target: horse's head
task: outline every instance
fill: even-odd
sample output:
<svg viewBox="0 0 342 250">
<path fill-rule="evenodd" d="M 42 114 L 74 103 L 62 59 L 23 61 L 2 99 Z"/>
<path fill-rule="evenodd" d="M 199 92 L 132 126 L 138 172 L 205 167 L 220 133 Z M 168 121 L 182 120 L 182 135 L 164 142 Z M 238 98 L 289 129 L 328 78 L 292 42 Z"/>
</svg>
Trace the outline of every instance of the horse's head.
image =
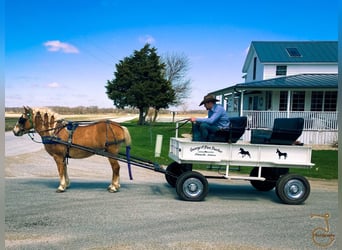
<svg viewBox="0 0 342 250">
<path fill-rule="evenodd" d="M 21 136 L 29 132 L 34 128 L 33 121 L 33 110 L 29 107 L 24 107 L 24 111 L 23 113 L 17 122 L 13 129 L 13 132 L 15 136 Z"/>
</svg>

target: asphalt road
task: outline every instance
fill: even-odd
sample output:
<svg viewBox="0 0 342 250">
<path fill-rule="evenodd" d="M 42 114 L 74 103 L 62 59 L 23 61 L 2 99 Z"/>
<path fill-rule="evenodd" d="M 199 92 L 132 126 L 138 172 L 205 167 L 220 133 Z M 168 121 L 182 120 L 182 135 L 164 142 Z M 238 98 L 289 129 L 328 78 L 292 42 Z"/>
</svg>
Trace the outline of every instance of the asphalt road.
<svg viewBox="0 0 342 250">
<path fill-rule="evenodd" d="M 126 166 L 122 164 L 121 175 L 121 190 L 114 194 L 106 192 L 111 176 L 111 170 L 106 158 L 95 156 L 82 160 L 69 160 L 69 175 L 71 179 L 71 186 L 66 193 L 55 193 L 58 184 L 57 169 L 51 157 L 42 149 L 42 145 L 34 143 L 27 136 L 18 138 L 6 132 L 5 183 L 5 237 L 6 249 L 161 249 L 321 249 L 316 243 L 323 244 L 330 240 L 329 235 L 337 237 L 338 207 L 337 182 L 330 182 L 310 180 L 312 190 L 309 199 L 302 205 L 292 206 L 282 204 L 273 191 L 267 192 L 258 192 L 248 182 L 238 181 L 209 180 L 209 193 L 204 202 L 187 202 L 179 200 L 174 189 L 167 184 L 162 174 L 136 167 L 133 168 L 133 181 L 129 180 Z M 329 224 L 329 232 L 320 231 L 321 236 L 313 241 L 313 233 L 316 228 L 325 228 Z M 327 214 L 331 215 L 326 224 L 323 218 L 311 216 Z M 337 249 L 336 243 L 332 242 L 328 249 Z"/>
</svg>

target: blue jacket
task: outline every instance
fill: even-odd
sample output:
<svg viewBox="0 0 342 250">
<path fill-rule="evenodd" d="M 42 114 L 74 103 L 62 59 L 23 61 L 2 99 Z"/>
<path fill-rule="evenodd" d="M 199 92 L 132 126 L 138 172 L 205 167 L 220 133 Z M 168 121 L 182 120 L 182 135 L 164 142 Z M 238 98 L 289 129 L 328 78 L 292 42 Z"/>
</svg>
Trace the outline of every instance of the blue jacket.
<svg viewBox="0 0 342 250">
<path fill-rule="evenodd" d="M 216 126 L 220 128 L 228 128 L 230 123 L 229 118 L 225 110 L 221 105 L 215 104 L 214 105 L 212 108 L 213 109 L 208 110 L 208 118 L 196 118 L 196 122 L 204 122 L 214 126 Z"/>
</svg>

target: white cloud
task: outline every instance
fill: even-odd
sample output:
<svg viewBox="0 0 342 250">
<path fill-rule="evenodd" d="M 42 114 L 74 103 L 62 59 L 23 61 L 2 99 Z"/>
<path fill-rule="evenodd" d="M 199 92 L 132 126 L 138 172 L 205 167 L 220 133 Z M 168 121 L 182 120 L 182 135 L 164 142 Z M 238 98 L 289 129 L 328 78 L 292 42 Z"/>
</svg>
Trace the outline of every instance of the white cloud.
<svg viewBox="0 0 342 250">
<path fill-rule="evenodd" d="M 48 83 L 47 86 L 50 88 L 58 88 L 62 86 L 58 83 L 56 82 L 50 82 L 52 83 Z"/>
<path fill-rule="evenodd" d="M 65 43 L 58 40 L 54 40 L 52 41 L 48 41 L 44 43 L 44 46 L 47 47 L 47 50 L 53 52 L 61 51 L 65 53 L 79 53 L 79 50 L 74 46 L 68 43 Z"/>
<path fill-rule="evenodd" d="M 139 38 L 139 42 L 146 44 L 146 43 L 151 44 L 155 43 L 155 38 L 150 35 L 145 35 L 140 37 Z"/>
</svg>

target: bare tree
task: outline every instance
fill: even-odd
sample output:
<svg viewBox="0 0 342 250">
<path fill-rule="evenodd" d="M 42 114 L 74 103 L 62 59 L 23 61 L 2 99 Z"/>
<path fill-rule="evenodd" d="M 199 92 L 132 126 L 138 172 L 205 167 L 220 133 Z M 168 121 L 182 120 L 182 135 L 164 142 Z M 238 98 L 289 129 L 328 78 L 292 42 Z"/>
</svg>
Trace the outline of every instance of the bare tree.
<svg viewBox="0 0 342 250">
<path fill-rule="evenodd" d="M 179 54 L 173 53 L 171 54 L 167 54 L 162 57 L 163 62 L 166 66 L 165 72 L 165 76 L 168 81 L 172 83 L 172 86 L 175 92 L 176 97 L 175 100 L 175 105 L 178 106 L 184 104 L 184 100 L 189 97 L 191 89 L 191 79 L 187 75 L 190 68 L 189 58 L 184 54 Z"/>
</svg>

